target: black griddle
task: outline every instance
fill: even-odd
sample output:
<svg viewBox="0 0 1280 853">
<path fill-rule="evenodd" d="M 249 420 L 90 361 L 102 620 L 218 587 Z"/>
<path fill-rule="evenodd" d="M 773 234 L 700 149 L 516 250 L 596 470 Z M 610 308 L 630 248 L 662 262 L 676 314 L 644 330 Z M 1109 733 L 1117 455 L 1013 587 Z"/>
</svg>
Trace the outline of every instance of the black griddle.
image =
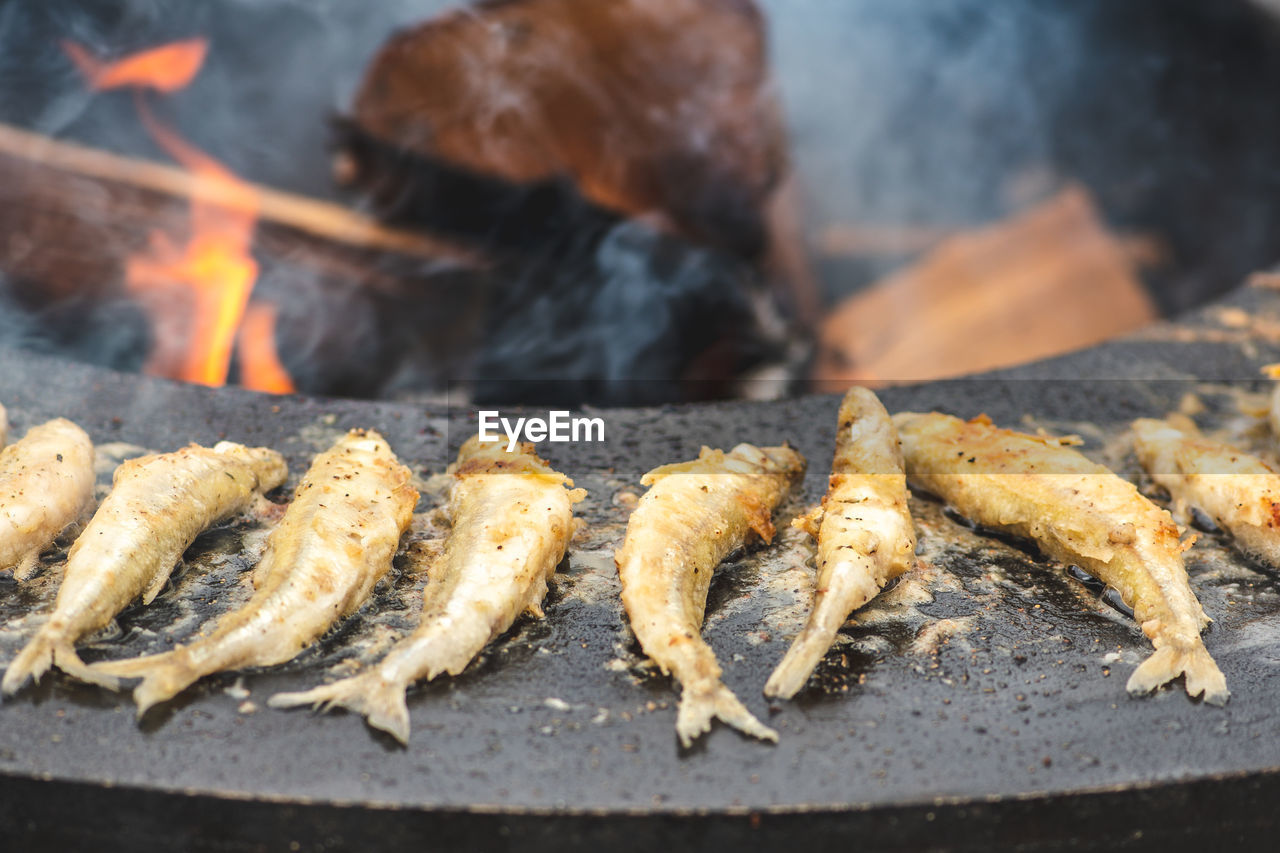
<svg viewBox="0 0 1280 853">
<path fill-rule="evenodd" d="M 403 559 L 368 608 L 286 667 L 208 678 L 138 724 L 130 700 L 53 676 L 0 706 L 0 832 L 10 850 L 122 849 L 149 850 L 701 849 L 801 844 L 809 849 L 1177 849 L 1202 842 L 1259 844 L 1274 837 L 1280 778 L 1280 592 L 1276 575 L 1236 558 L 1211 534 L 1188 559 L 1193 584 L 1215 622 L 1205 636 L 1234 693 L 1225 709 L 1190 701 L 1178 684 L 1142 701 L 1127 697 L 1123 681 L 1150 648 L 1137 627 L 1064 569 L 1046 564 L 1021 545 L 970 531 L 924 497 L 912 503 L 927 529 L 930 600 L 913 602 L 898 590 L 897 618 L 851 623 L 810 686 L 792 702 L 768 702 L 759 690 L 788 645 L 789 598 L 760 592 L 772 576 L 765 551 L 739 555 L 716 575 L 705 630 L 732 689 L 782 736 L 772 747 L 718 725 L 690 750 L 680 750 L 674 734 L 675 693 L 669 680 L 644 668 L 601 560 L 625 525 L 628 486 L 656 464 L 691 457 L 702 444 L 793 442 L 811 461 L 802 496 L 784 515 L 820 498 L 831 461 L 837 396 L 606 411 L 608 441 L 600 445 L 542 445 L 543 454 L 592 492 L 580 510 L 591 526 L 548 596 L 545 621 L 525 617 L 462 675 L 421 686 L 409 694 L 414 734 L 407 750 L 367 728 L 357 715 L 268 710 L 271 693 L 310 687 L 360 654 L 362 637 L 410 628 L 416 576 Z M 289 455 L 292 486 L 326 437 L 356 425 L 381 430 L 402 458 L 423 475 L 441 471 L 474 425 L 474 411 L 460 407 L 264 396 L 232 388 L 206 389 L 0 350 L 0 394 L 19 430 L 54 415 L 75 418 L 102 445 L 121 442 L 159 450 L 225 438 L 274 446 Z M 939 408 L 1018 427 L 1025 415 L 1056 429 L 1085 424 L 1111 435 L 1133 416 L 1164 414 L 1194 389 L 1211 405 L 1207 418 L 1233 417 L 1231 388 L 1265 390 L 1256 370 L 1280 351 L 1265 335 L 1218 324 L 1214 308 L 1189 321 L 1072 356 L 985 377 L 887 390 L 882 396 L 890 410 Z M 241 523 L 203 536 L 187 556 L 192 567 L 150 608 L 134 607 L 121 616 L 119 636 L 93 643 L 85 657 L 121 656 L 167 647 L 172 619 L 191 627 L 235 604 L 249 560 L 235 555 L 254 525 Z M 0 577 L 0 625 L 13 626 L 38 596 Z M 1280 297 L 1261 287 L 1241 290 L 1229 303 L 1259 317 L 1275 316 Z M 929 644 L 921 629 L 950 619 L 955 631 Z M 0 633 L 5 650 L 23 637 Z"/>
</svg>

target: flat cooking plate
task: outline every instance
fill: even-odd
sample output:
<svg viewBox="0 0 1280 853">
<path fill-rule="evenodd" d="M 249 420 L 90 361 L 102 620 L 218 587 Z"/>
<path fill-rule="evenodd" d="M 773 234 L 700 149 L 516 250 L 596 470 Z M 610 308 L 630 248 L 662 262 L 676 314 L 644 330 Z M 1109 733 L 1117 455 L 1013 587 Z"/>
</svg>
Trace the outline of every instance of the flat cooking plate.
<svg viewBox="0 0 1280 853">
<path fill-rule="evenodd" d="M 1205 637 L 1234 694 L 1223 710 L 1188 700 L 1179 684 L 1143 701 L 1126 697 L 1124 679 L 1150 648 L 1135 625 L 1078 580 L 1017 546 L 970 531 L 927 499 L 916 499 L 925 564 L 848 626 L 811 687 L 793 702 L 767 703 L 759 691 L 801 621 L 811 575 L 802 541 L 786 532 L 774 548 L 743 555 L 723 568 L 712 587 L 706 633 L 735 692 L 782 736 L 772 747 L 718 726 L 690 752 L 677 748 L 671 683 L 645 669 L 622 613 L 609 556 L 625 525 L 628 489 L 653 465 L 689 457 L 701 446 L 792 441 L 811 461 L 803 496 L 778 521 L 820 497 L 831 458 L 836 397 L 812 397 L 781 403 L 740 403 L 606 412 L 607 444 L 543 446 L 547 457 L 591 492 L 581 509 L 591 526 L 562 569 L 541 621 L 525 618 L 463 675 L 412 691 L 412 742 L 403 750 L 350 715 L 267 710 L 272 692 L 306 688 L 364 661 L 413 624 L 420 578 L 405 557 L 370 606 L 290 666 L 209 678 L 139 726 L 128 699 L 53 677 L 0 706 L 0 832 L 23 843 L 14 849 L 76 849 L 89 843 L 140 850 L 374 849 L 428 846 L 643 849 L 800 840 L 817 850 L 849 844 L 958 847 L 1167 845 L 1170 840 L 1258 841 L 1274 830 L 1280 757 L 1280 590 L 1275 575 L 1233 557 L 1208 534 L 1187 560 L 1196 590 L 1216 622 Z M 346 427 L 375 427 L 423 477 L 441 471 L 468 428 L 468 412 L 379 403 L 267 397 L 233 389 L 207 390 L 0 351 L 0 393 L 19 429 L 61 414 L 83 423 L 106 453 L 231 439 L 273 446 L 288 454 L 294 484 L 311 456 Z M 936 408 L 1079 433 L 1095 458 L 1122 453 L 1114 438 L 1130 417 L 1165 413 L 1192 391 L 1209 408 L 1201 420 L 1265 442 L 1241 390 L 1262 391 L 1256 368 L 1277 354 L 1254 334 L 1213 334 L 1215 308 L 1192 324 L 991 378 L 895 390 L 883 395 L 890 409 Z M 94 643 L 85 657 L 112 657 L 164 648 L 246 598 L 243 548 L 261 540 L 263 530 L 250 522 L 206 534 L 188 553 L 187 571 L 157 603 L 122 615 L 119 636 Z M 0 578 L 0 656 L 6 662 L 39 622 L 61 568 L 50 558 L 40 581 L 27 588 Z M 1259 316 L 1274 316 L 1276 297 L 1252 288 L 1233 299 Z M 420 508 L 425 524 L 437 499 L 428 495 Z"/>
</svg>

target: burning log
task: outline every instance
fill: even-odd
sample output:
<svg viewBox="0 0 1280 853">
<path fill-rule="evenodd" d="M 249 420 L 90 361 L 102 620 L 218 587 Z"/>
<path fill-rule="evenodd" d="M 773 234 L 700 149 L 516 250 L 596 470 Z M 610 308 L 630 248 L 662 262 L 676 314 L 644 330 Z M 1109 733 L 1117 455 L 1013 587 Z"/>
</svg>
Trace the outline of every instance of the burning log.
<svg viewBox="0 0 1280 853">
<path fill-rule="evenodd" d="M 3 268 L 8 274 L 48 283 L 63 293 L 93 293 L 115 274 L 102 275 L 103 253 L 123 254 L 125 244 L 136 250 L 147 227 L 168 218 L 164 211 L 171 207 L 188 208 L 194 200 L 233 206 L 235 192 L 222 184 L 165 164 L 123 156 L 0 124 L 0 190 L 7 205 L 0 209 L 0 229 L 16 246 L 5 247 Z M 359 270 L 372 275 L 371 284 L 395 293 L 402 285 L 398 271 L 416 269 L 425 264 L 473 268 L 485 264 L 479 253 L 423 233 L 388 227 L 339 205 L 252 184 L 267 253 L 293 257 L 298 262 L 345 276 Z M 84 242 L 71 233 L 41 242 L 32 228 L 38 210 L 72 229 L 82 226 L 105 229 L 115 238 L 88 251 L 87 268 L 76 265 L 75 252 Z"/>
<path fill-rule="evenodd" d="M 470 380 L 477 398 L 494 400 L 649 402 L 725 395 L 744 366 L 777 360 L 785 344 L 762 335 L 751 298 L 755 277 L 743 264 L 614 215 L 507 260 L 426 235 L 381 225 L 338 206 L 255 186 L 260 216 L 252 252 L 262 270 L 255 293 L 279 306 L 278 359 L 301 391 L 375 397 L 396 381 L 412 387 L 440 387 L 453 380 Z M 58 341 L 58 350 L 124 369 L 140 369 L 151 332 L 127 295 L 123 277 L 129 258 L 145 250 L 149 232 L 159 227 L 182 233 L 194 198 L 218 198 L 218 187 L 176 168 L 91 149 L 0 125 L 0 284 L 43 334 Z"/>
<path fill-rule="evenodd" d="M 261 270 L 257 295 L 280 305 L 280 359 L 305 390 L 366 396 L 375 392 L 391 362 L 412 352 L 439 368 L 444 378 L 474 341 L 465 331 L 480 326 L 482 260 L 477 253 L 425 235 L 389 228 L 337 205 L 249 184 L 259 216 L 252 252 Z M 181 236 L 188 228 L 192 203 L 233 204 L 226 185 L 165 164 L 125 157 L 0 125 L 0 287 L 37 327 L 20 333 L 84 339 L 87 328 L 133 318 L 123 329 L 103 330 L 113 341 L 82 340 L 71 344 L 71 351 L 135 370 L 153 334 L 137 311 L 129 311 L 124 276 L 130 258 L 146 252 L 150 233 L 158 229 Z"/>
<path fill-rule="evenodd" d="M 296 253 L 278 241 L 348 236 L 356 221 L 248 184 L 157 119 L 142 91 L 179 92 L 197 73 L 209 46 L 203 38 L 168 44 L 105 63 L 71 42 L 62 46 L 91 89 L 133 88 L 140 119 L 154 141 L 185 169 L 176 175 L 68 146 L 15 145 L 12 217 L 10 235 L 31 235 L 0 263 L 28 305 L 129 296 L 151 316 L 147 372 L 213 385 L 225 382 L 238 355 L 240 382 L 265 389 L 288 389 L 296 367 L 351 337 L 349 311 L 304 307 L 299 341 L 275 347 L 275 306 L 285 327 L 300 285 L 346 283 L 323 260 L 350 261 L 356 299 L 387 303 L 368 331 L 376 353 L 347 349 L 338 365 L 369 365 L 385 382 L 396 373 L 377 355 L 417 349 L 406 359 L 433 379 L 462 379 L 486 400 L 633 403 L 727 394 L 745 372 L 780 358 L 787 344 L 760 278 L 767 221 L 785 222 L 769 209 L 781 166 L 781 135 L 765 81 L 761 22 L 751 2 L 668 0 L 595 6 L 551 0 L 481 6 L 517 30 L 536 21 L 536 32 L 517 40 L 535 66 L 553 60 L 546 73 L 519 74 L 520 58 L 489 75 L 486 30 L 469 30 L 467 15 L 442 19 L 391 73 L 417 75 L 421 59 L 444 75 L 443 115 L 398 87 L 391 100 L 406 122 L 443 118 L 433 138 L 450 144 L 427 152 L 360 122 L 381 113 L 363 95 L 354 122 L 339 122 L 347 169 L 371 192 L 384 218 L 448 237 L 436 242 L 365 224 L 366 243 Z M 495 82 L 532 109 L 510 129 L 495 125 L 481 102 L 461 122 L 446 115 Z M 408 246 L 438 265 L 442 258 L 464 265 L 460 288 L 425 287 L 421 262 L 401 272 L 382 250 L 393 244 L 400 256 Z M 361 394 L 380 393 L 378 388 L 302 385 L 308 390 Z M 733 45 L 705 55 L 715 33 L 730 35 Z M 380 91 L 381 58 L 376 61 L 364 94 Z M 440 44 L 455 24 L 458 51 Z M 562 119 L 563 125 L 546 138 L 534 132 Z M 467 151 L 489 151 L 497 160 L 460 156 Z M 315 339 L 314 324 L 325 324 L 322 347 Z M 643 92 L 627 84 L 646 79 Z M 478 254 L 490 268 L 476 271 Z M 600 68 L 582 66 L 596 55 Z"/>
</svg>

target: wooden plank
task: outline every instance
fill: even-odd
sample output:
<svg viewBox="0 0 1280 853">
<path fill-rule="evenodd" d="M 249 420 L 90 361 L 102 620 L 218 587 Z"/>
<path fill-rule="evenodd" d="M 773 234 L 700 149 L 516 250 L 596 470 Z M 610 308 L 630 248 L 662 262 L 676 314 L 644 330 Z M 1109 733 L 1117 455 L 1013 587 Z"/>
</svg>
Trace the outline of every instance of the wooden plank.
<svg viewBox="0 0 1280 853">
<path fill-rule="evenodd" d="M 239 201 L 239 191 L 231 191 L 224 182 L 212 181 L 179 168 L 136 158 L 127 157 L 0 124 L 0 156 L 41 170 L 148 191 L 188 202 L 197 199 L 234 207 Z M 251 185 L 261 221 L 282 226 L 325 240 L 362 249 L 401 253 L 434 260 L 447 259 L 460 263 L 479 263 L 474 254 L 450 243 L 407 230 L 389 228 L 337 204 L 288 193 L 260 185 Z"/>
</svg>

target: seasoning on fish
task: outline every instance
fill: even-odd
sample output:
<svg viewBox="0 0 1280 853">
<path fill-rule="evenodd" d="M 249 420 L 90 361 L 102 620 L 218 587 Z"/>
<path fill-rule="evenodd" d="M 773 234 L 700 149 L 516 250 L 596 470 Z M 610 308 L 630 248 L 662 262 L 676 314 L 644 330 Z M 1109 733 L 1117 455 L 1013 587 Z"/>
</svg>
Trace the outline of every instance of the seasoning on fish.
<svg viewBox="0 0 1280 853">
<path fill-rule="evenodd" d="M 1280 568 L 1280 475 L 1259 458 L 1225 444 L 1205 438 L 1190 420 L 1184 417 L 1173 420 L 1138 419 L 1133 422 L 1136 456 L 1155 482 L 1169 491 L 1174 503 L 1174 516 L 1189 522 L 1188 509 L 1194 507 L 1209 515 L 1218 526 L 1230 532 L 1238 549 L 1276 568 Z"/>
<path fill-rule="evenodd" d="M 390 568 L 401 537 L 408 527 L 419 495 L 410 484 L 411 471 L 399 463 L 386 441 L 374 431 L 352 430 L 314 460 L 281 520 L 269 537 L 264 556 L 253 572 L 254 594 L 241 608 L 221 617 L 209 633 L 166 653 L 92 665 L 94 671 L 110 677 L 143 678 L 133 693 L 139 717 L 155 704 L 170 699 L 202 677 L 223 670 L 286 663 L 322 636 L 328 629 L 355 611 Z"/>
<path fill-rule="evenodd" d="M 848 392 L 839 410 L 836 446 L 829 488 L 821 506 L 792 523 L 818 539 L 816 596 L 809 620 L 765 685 L 765 696 L 791 698 L 799 691 L 827 650 L 850 613 L 870 601 L 894 578 L 914 567 L 916 540 L 908 506 L 908 494 L 897 434 L 888 414 L 872 390 L 856 387 Z"/>
<path fill-rule="evenodd" d="M 907 413 L 893 417 L 901 438 L 908 477 L 912 484 L 940 496 L 965 516 L 982 525 L 1032 539 L 1054 560 L 1076 565 L 1118 591 L 1157 651 L 1136 669 L 1127 683 L 1129 693 L 1140 696 L 1184 674 L 1187 693 L 1221 705 L 1230 697 L 1223 676 L 1203 644 L 1199 632 L 1209 622 L 1190 587 L 1181 554 L 1191 544 L 1179 542 L 1179 530 L 1170 515 L 1143 497 L 1133 485 L 1051 437 L 1034 436 L 994 427 L 985 416 L 968 421 L 937 413 Z"/>
<path fill-rule="evenodd" d="M 377 664 L 354 676 L 304 692 L 278 694 L 268 701 L 273 708 L 315 704 L 341 706 L 363 714 L 371 726 L 387 732 L 407 745 L 410 725 L 405 692 L 415 681 L 460 673 L 489 642 L 507 630 L 523 611 L 542 617 L 541 605 L 549 581 L 578 527 L 571 508 L 587 494 L 537 456 L 532 444 L 520 443 L 513 452 L 506 451 L 506 442 L 483 442 L 474 436 L 464 444 L 450 473 L 453 479 L 448 511 L 453 525 L 441 556 L 431 569 L 419 626 Z"/>
<path fill-rule="evenodd" d="M 140 596 L 148 605 L 162 589 L 185 550 L 204 529 L 248 510 L 263 494 L 284 482 L 288 472 L 283 457 L 274 450 L 221 441 L 212 448 L 190 445 L 176 452 L 141 457 L 122 463 L 115 471 L 112 489 L 70 550 L 65 571 L 52 616 L 10 665 L 0 686 L 5 694 L 13 693 L 30 678 L 38 679 L 52 665 L 79 679 L 115 688 L 117 680 L 84 666 L 73 646 L 81 638 L 108 625 L 124 607 Z"/>
<path fill-rule="evenodd" d="M 24 438 L 0 452 L 0 569 L 13 568 L 14 579 L 25 580 L 35 573 L 40 554 L 67 528 L 83 517 L 93 502 L 95 481 L 93 442 L 80 427 L 65 419 L 56 419 L 29 429 Z"/>
<path fill-rule="evenodd" d="M 622 598 L 632 629 L 644 650 L 664 673 L 674 675 L 682 687 L 676 726 L 680 742 L 687 747 L 718 718 L 746 733 L 775 743 L 778 735 L 755 718 L 721 680 L 722 671 L 711 649 L 700 636 L 711 576 L 721 560 L 744 544 L 752 530 L 767 544 L 775 533 L 770 514 L 804 472 L 804 458 L 788 446 L 760 448 L 742 443 L 729 452 L 704 448 L 696 460 L 658 467 L 642 477 L 641 484 L 651 486 L 630 516 L 624 543 L 614 556 L 622 585 Z"/>
</svg>

